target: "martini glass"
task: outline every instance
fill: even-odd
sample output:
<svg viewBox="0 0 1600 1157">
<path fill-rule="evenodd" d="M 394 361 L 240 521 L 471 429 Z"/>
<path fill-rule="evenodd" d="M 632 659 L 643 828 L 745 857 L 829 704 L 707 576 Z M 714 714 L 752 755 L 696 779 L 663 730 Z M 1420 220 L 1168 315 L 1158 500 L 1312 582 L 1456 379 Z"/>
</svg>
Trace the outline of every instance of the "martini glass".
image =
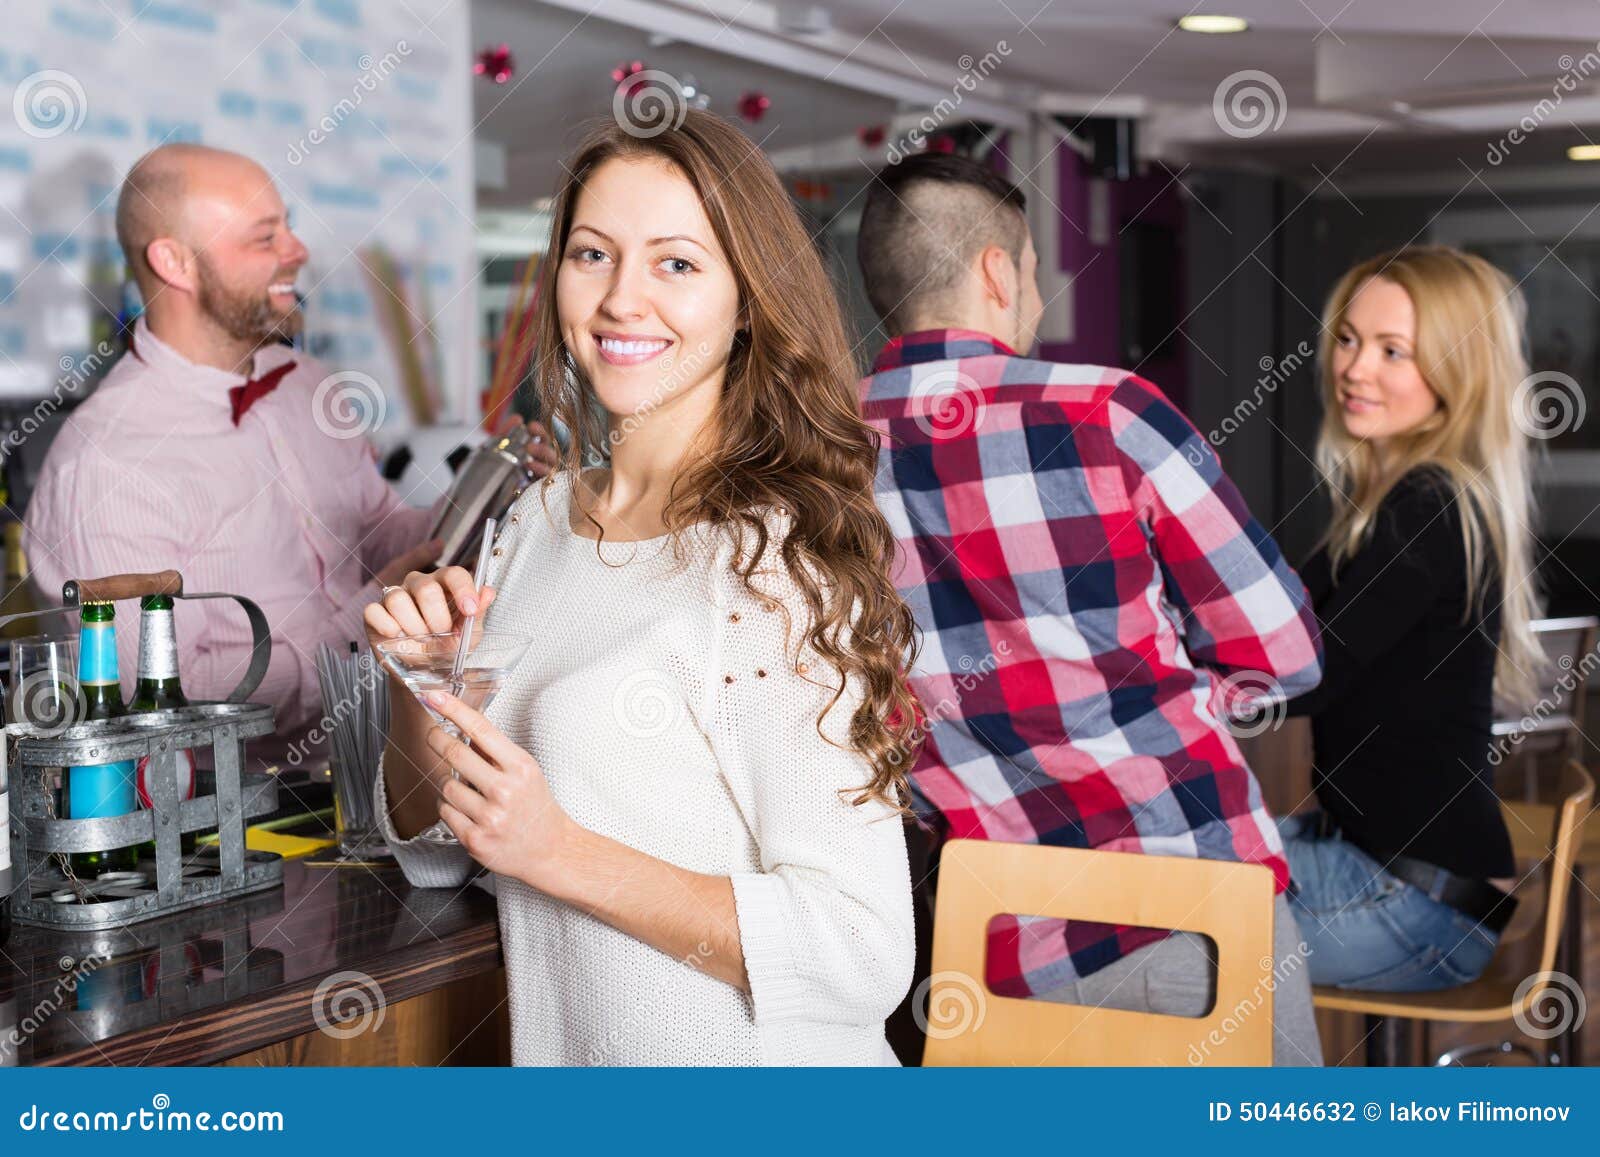
<svg viewBox="0 0 1600 1157">
<path fill-rule="evenodd" d="M 480 712 L 486 710 L 533 640 L 531 636 L 499 631 L 480 631 L 465 652 L 465 660 L 456 671 L 462 642 L 459 630 L 442 633 L 398 637 L 379 642 L 375 648 L 382 662 L 417 698 L 427 712 L 444 731 L 470 744 L 470 739 L 421 696 L 430 691 L 445 691 Z M 418 838 L 430 843 L 451 844 L 457 840 L 441 820 L 419 833 Z M 460 779 L 452 768 L 452 777 Z"/>
</svg>

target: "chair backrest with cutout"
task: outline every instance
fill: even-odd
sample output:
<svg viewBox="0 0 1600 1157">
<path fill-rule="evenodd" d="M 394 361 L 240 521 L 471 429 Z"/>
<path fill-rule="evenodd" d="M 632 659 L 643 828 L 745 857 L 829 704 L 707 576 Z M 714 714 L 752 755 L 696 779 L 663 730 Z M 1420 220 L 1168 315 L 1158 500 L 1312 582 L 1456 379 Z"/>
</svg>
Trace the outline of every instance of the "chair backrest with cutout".
<svg viewBox="0 0 1600 1157">
<path fill-rule="evenodd" d="M 941 851 L 924 1065 L 1271 1065 L 1273 992 L 1276 982 L 1273 948 L 1274 881 L 1270 870 L 1259 865 L 973 840 L 951 840 Z M 1010 998 L 992 994 L 984 984 L 987 931 L 992 918 L 1005 913 L 1190 931 L 1210 937 L 1217 949 L 1217 998 L 1209 1015 L 1196 1018 Z"/>
</svg>

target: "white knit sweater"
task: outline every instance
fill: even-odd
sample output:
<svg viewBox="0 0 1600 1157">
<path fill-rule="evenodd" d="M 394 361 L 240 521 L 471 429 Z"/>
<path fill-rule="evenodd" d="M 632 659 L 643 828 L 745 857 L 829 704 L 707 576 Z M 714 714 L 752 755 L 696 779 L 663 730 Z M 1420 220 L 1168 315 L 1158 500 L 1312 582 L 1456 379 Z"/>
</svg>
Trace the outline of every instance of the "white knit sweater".
<svg viewBox="0 0 1600 1157">
<path fill-rule="evenodd" d="M 882 1024 L 910 985 L 914 948 L 909 874 L 901 820 L 884 805 L 853 806 L 838 794 L 868 780 L 867 762 L 820 737 L 815 724 L 838 673 L 803 645 L 785 650 L 784 603 L 798 627 L 805 621 L 797 589 L 777 572 L 756 576 L 771 601 L 752 597 L 731 569 L 733 547 L 726 534 L 695 530 L 679 560 L 666 539 L 600 545 L 570 529 L 570 475 L 559 474 L 519 498 L 497 543 L 490 581 L 498 593 L 485 629 L 526 633 L 536 640 L 486 714 L 540 762 L 556 800 L 581 825 L 685 869 L 731 877 L 750 996 L 518 880 L 495 876 L 508 985 L 514 1062 L 521 1065 L 642 1064 L 646 1065 L 893 1064 Z M 462 848 L 399 840 L 390 821 L 380 769 L 378 807 L 392 849 L 412 886 L 461 888 L 480 870 Z M 824 722 L 823 732 L 840 744 L 859 698 L 853 682 Z M 774 538 L 762 569 L 780 566 Z"/>
</svg>

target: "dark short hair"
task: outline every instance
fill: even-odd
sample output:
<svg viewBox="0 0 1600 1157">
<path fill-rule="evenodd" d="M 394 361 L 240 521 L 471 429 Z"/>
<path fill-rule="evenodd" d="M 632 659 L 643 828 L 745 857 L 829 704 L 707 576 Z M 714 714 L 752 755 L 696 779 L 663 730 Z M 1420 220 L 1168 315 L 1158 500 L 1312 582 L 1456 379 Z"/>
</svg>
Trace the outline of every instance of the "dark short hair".
<svg viewBox="0 0 1600 1157">
<path fill-rule="evenodd" d="M 1026 198 L 1019 188 L 983 164 L 967 157 L 940 153 L 920 153 L 885 166 L 874 175 L 864 205 L 857 240 L 857 255 L 869 301 L 887 330 L 904 333 L 906 320 L 941 304 L 961 284 L 975 255 L 990 245 L 1001 245 L 1019 265 L 1027 239 Z"/>
</svg>

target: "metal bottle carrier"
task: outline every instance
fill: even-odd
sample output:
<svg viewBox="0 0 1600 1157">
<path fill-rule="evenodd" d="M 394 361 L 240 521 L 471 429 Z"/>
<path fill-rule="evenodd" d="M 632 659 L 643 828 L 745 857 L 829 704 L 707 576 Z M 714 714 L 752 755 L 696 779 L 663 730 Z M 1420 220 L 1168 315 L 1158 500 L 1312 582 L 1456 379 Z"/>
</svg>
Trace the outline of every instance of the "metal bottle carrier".
<svg viewBox="0 0 1600 1157">
<path fill-rule="evenodd" d="M 18 881 L 11 901 L 17 922 L 60 929 L 91 930 L 114 928 L 282 884 L 281 857 L 245 848 L 244 822 L 277 809 L 277 785 L 273 776 L 243 772 L 244 742 L 274 731 L 272 706 L 246 702 L 265 674 L 272 648 L 266 619 L 256 604 L 243 596 L 219 593 L 183 594 L 181 574 L 170 571 L 69 581 L 63 585 L 63 606 L 0 618 L 0 624 L 50 615 L 77 615 L 80 602 L 128 600 L 161 594 L 180 600 L 231 598 L 245 610 L 252 632 L 251 660 L 245 675 L 226 700 L 41 730 L 12 721 L 4 726 L 10 752 L 11 850 Z M 155 807 L 109 818 L 61 819 L 54 817 L 53 783 L 62 768 L 146 757 L 146 787 Z M 77 882 L 59 870 L 51 854 L 115 849 L 154 840 L 156 858 L 139 862 L 140 879 L 114 873 Z M 197 771 L 194 799 L 178 798 L 178 752 L 210 748 L 213 753 L 213 775 Z M 182 862 L 180 835 L 216 827 L 219 843 Z"/>
</svg>

